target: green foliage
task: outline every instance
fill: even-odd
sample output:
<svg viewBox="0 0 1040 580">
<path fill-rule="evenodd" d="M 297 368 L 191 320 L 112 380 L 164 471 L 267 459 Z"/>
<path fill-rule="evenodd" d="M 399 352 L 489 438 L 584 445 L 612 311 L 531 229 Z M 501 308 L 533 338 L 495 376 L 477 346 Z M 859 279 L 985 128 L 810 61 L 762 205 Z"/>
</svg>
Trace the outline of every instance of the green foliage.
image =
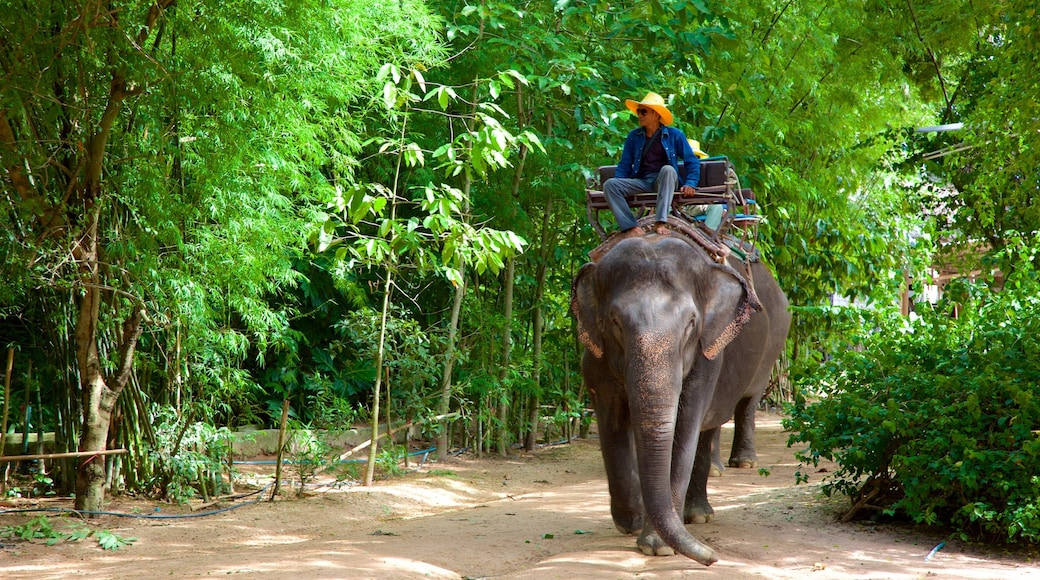
<svg viewBox="0 0 1040 580">
<path fill-rule="evenodd" d="M 226 493 L 228 484 L 222 476 L 231 469 L 228 464 L 231 442 L 231 432 L 225 427 L 217 428 L 205 423 L 177 416 L 173 409 L 167 408 L 159 412 L 155 427 L 156 443 L 149 451 L 149 459 L 157 468 L 152 482 L 163 498 L 176 503 L 185 503 L 201 494 L 205 497 Z"/>
<path fill-rule="evenodd" d="M 0 217 L 1 336 L 35 348 L 36 373 L 67 378 L 70 391 L 53 398 L 79 401 L 74 336 L 79 311 L 79 269 L 97 267 L 100 280 L 87 286 L 103 293 L 97 320 L 82 327 L 98 329 L 103 373 L 115 374 L 121 323 L 132 300 L 145 303 L 148 315 L 132 372 L 145 400 L 194 408 L 197 420 L 221 425 L 263 418 L 268 391 L 328 380 L 343 391 L 358 387 L 349 368 L 321 368 L 330 359 L 318 333 L 301 324 L 296 289 L 304 280 L 299 264 L 308 260 L 304 232 L 334 188 L 332 176 L 352 176 L 363 167 L 358 156 L 371 128 L 380 125 L 383 113 L 371 97 L 383 88 L 375 79 L 383 63 L 423 68 L 444 57 L 437 36 L 440 24 L 418 0 L 388 2 L 347 0 L 272 3 L 250 0 L 181 2 L 128 0 L 111 11 L 95 12 L 93 6 L 48 0 L 28 4 L 0 0 L 0 36 L 19 40 L 0 44 L 0 196 L 7 210 Z M 166 468 L 176 468 L 174 495 L 187 497 L 199 466 L 170 458 Z M 97 208 L 97 254 L 83 256 L 73 248 L 94 223 L 84 208 Z M 65 434 L 72 438 L 83 421 L 72 412 L 65 415 Z M 347 309 L 358 293 L 337 292 L 334 297 Z M 141 471 L 135 480 L 152 482 L 149 465 L 129 465 Z M 104 179 L 86 184 L 85 172 L 96 167 Z M 127 431 L 148 433 L 148 425 L 128 424 Z"/>
<path fill-rule="evenodd" d="M 312 409 L 307 420 L 295 418 L 289 420 L 290 436 L 285 444 L 290 463 L 290 469 L 298 479 L 297 495 L 302 497 L 306 486 L 314 481 L 318 476 L 330 472 L 337 472 L 337 479 L 357 479 L 356 466 L 339 462 L 340 447 L 336 440 L 361 421 L 359 408 L 346 399 L 329 390 L 319 390 L 307 394 L 307 406 Z M 295 415 L 292 409 L 289 414 Z"/>
<path fill-rule="evenodd" d="M 138 539 L 134 537 L 122 537 L 108 530 L 101 529 L 96 532 L 99 547 L 108 550 L 116 550 L 126 546 L 130 546 Z"/>
<path fill-rule="evenodd" d="M 314 481 L 316 477 L 329 469 L 333 464 L 336 457 L 336 450 L 331 443 L 334 432 L 324 429 L 311 429 L 296 421 L 291 421 L 289 425 L 291 435 L 286 442 L 286 446 L 290 450 L 289 455 L 292 459 L 292 469 L 297 475 L 299 482 L 297 496 L 302 497 L 306 485 Z"/>
<path fill-rule="evenodd" d="M 443 365 L 435 354 L 443 351 L 443 339 L 440 335 L 422 328 L 420 324 L 399 307 L 393 307 L 386 321 L 385 345 L 386 351 L 384 362 L 390 378 L 387 388 L 395 403 L 394 413 L 408 418 L 423 416 L 436 405 L 432 402 Z M 336 325 L 345 340 L 351 343 L 360 357 L 367 360 L 374 360 L 379 337 L 378 333 L 380 316 L 368 308 L 355 310 Z"/>
<path fill-rule="evenodd" d="M 377 459 L 377 465 L 386 476 L 396 476 L 404 473 L 402 465 L 408 450 L 404 446 L 398 445 L 385 445 L 380 447 L 379 455 Z"/>
<path fill-rule="evenodd" d="M 960 130 L 922 135 L 916 139 L 918 147 L 929 154 L 924 165 L 946 187 L 928 192 L 928 203 L 936 208 L 936 222 L 952 239 L 964 242 L 982 242 L 997 250 L 1004 246 L 1003 233 L 1008 230 L 1033 231 L 1040 228 L 1040 209 L 1034 201 L 1040 178 L 1040 121 L 1033 96 L 1040 88 L 1040 59 L 1035 48 L 1039 38 L 1036 3 L 1029 0 L 988 0 L 973 3 L 961 0 L 948 4 L 923 7 L 919 16 L 921 27 L 916 41 L 916 78 L 928 79 L 928 86 L 942 105 L 942 123 L 964 123 Z M 962 27 L 949 27 L 952 14 L 971 14 Z M 967 267 L 978 266 L 977 260 L 970 261 Z"/>
<path fill-rule="evenodd" d="M 123 547 L 132 545 L 138 539 L 133 537 L 125 538 L 105 529 L 99 529 L 95 530 L 82 523 L 67 526 L 60 530 L 55 527 L 47 516 L 41 515 L 29 520 L 25 524 L 0 527 L 0 538 L 8 538 L 31 542 L 42 540 L 47 545 L 54 545 L 63 541 L 72 542 L 79 541 L 92 536 L 97 538 L 98 546 L 106 550 L 116 550 Z"/>
<path fill-rule="evenodd" d="M 63 538 L 62 534 L 54 528 L 47 516 L 41 515 L 28 521 L 24 524 L 7 526 L 0 528 L 0 537 L 13 538 L 25 541 L 30 541 L 38 539 L 44 539 L 51 543 L 51 540 L 59 540 Z"/>
<path fill-rule="evenodd" d="M 54 480 L 46 474 L 35 473 L 26 481 L 25 485 L 27 489 L 23 490 L 19 485 L 12 485 L 7 488 L 5 494 L 8 497 L 15 497 L 20 498 L 24 496 L 33 498 L 44 497 L 48 497 L 56 495 L 54 488 Z M 13 476 L 15 481 L 20 481 L 19 475 L 15 474 Z"/>
<path fill-rule="evenodd" d="M 1010 542 L 1040 541 L 1040 480 L 1034 467 L 1040 463 L 1040 281 L 1032 260 L 1040 247 L 1040 237 L 1027 242 L 1011 234 L 1016 249 L 1003 257 L 1019 266 L 1000 291 L 961 279 L 950 284 L 945 297 L 935 308 L 919 308 L 921 315 L 909 318 L 864 315 L 864 329 L 855 342 L 836 349 L 817 373 L 802 378 L 803 392 L 792 405 L 784 427 L 795 431 L 790 442 L 807 444 L 796 454 L 804 464 L 816 464 L 821 458 L 832 459 L 840 465 L 823 486 L 825 493 L 843 493 L 853 498 L 855 510 L 867 505 L 884 507 L 887 514 L 903 514 L 922 524 L 951 526 L 966 536 L 993 538 Z M 956 306 L 961 317 L 950 317 Z"/>
<path fill-rule="evenodd" d="M 920 280 L 937 240 L 979 240 L 1001 249 L 1005 229 L 1037 230 L 1038 81 L 1036 7 L 1028 0 L 962 0 L 906 6 L 872 2 L 553 1 L 361 0 L 119 2 L 117 11 L 95 13 L 90 3 L 1 1 L 0 57 L 0 280 L 0 336 L 21 348 L 14 373 L 25 377 L 30 356 L 43 385 L 44 419 L 71 440 L 83 421 L 70 401 L 80 401 L 74 336 L 84 288 L 102 288 L 97 327 L 104 375 L 115 374 L 122 322 L 131 303 L 144 302 L 149 313 L 133 366 L 135 406 L 168 405 L 192 420 L 217 426 L 268 421 L 287 396 L 301 425 L 319 425 L 329 413 L 364 420 L 377 376 L 377 305 L 390 287 L 386 355 L 393 414 L 410 418 L 430 417 L 447 346 L 443 326 L 454 288 L 466 286 L 451 397 L 466 421 L 520 433 L 528 419 L 524 403 L 539 395 L 549 421 L 562 427 L 585 403 L 577 370 L 580 351 L 568 312 L 570 281 L 597 238 L 585 223 L 582 183 L 593 167 L 617 160 L 624 134 L 635 125 L 622 101 L 654 90 L 667 97 L 681 129 L 712 153 L 729 155 L 767 217 L 759 244 L 796 308 L 793 363 L 810 365 L 847 343 L 858 344 L 860 315 L 820 306 L 839 293 L 883 308 L 897 298 L 908 276 Z M 170 447 L 178 432 L 162 431 L 158 469 L 129 463 L 143 481 L 184 498 L 204 492 L 199 473 L 218 473 L 214 457 L 184 455 Z M 85 207 L 97 207 L 98 254 L 83 261 L 73 247 L 92 223 Z M 502 266 L 516 264 L 514 321 L 502 316 Z M 122 416 L 119 432 L 152 443 L 147 411 Z M 937 122 L 966 122 L 961 132 L 919 135 L 912 129 Z M 510 368 L 502 372 L 501 337 L 512 324 Z M 97 265 L 98 282 L 83 286 L 80 267 Z M 84 175 L 96 161 L 104 178 L 87 188 Z M 97 158 L 84 154 L 101 134 L 108 140 Z M 119 101 L 111 125 L 102 125 L 109 101 Z M 922 152 L 957 150 L 922 164 Z M 504 422 L 494 410 L 501 404 L 511 409 Z M 151 27 L 145 15 L 163 5 Z M 1006 272 L 1018 264 L 995 261 Z"/>
<path fill-rule="evenodd" d="M 360 182 L 336 189 L 329 202 L 330 211 L 313 238 L 319 253 L 334 248 L 336 260 L 351 269 L 355 266 L 392 265 L 403 259 L 423 269 L 437 266 L 454 285 L 462 284 L 461 269 L 467 266 L 474 267 L 478 273 L 499 271 L 504 265 L 503 260 L 520 252 L 526 242 L 511 232 L 472 226 L 467 215 L 470 201 L 466 192 L 448 183 L 429 182 L 412 184 L 399 180 L 402 161 L 406 168 L 423 169 L 427 156 L 439 162 L 438 168 L 449 178 L 463 174 L 467 181 L 485 177 L 489 171 L 508 166 L 509 151 L 517 146 L 542 147 L 537 137 L 529 131 L 514 135 L 503 126 L 497 117 L 507 114 L 493 102 L 466 103 L 458 97 L 463 88 L 435 84 L 428 81 L 419 68 L 403 70 L 392 62 L 381 67 L 377 79 L 384 82 L 383 97 L 389 123 L 384 136 L 371 140 L 378 149 L 374 164 L 396 168 L 387 181 Z M 429 152 L 412 140 L 407 128 L 423 113 L 448 120 L 461 114 L 465 124 L 453 140 Z M 480 79 L 473 81 L 473 90 L 497 82 L 512 84 L 527 81 L 513 70 L 496 74 L 496 80 Z M 407 187 L 413 191 L 409 215 L 398 216 L 399 191 Z M 428 100 L 434 100 L 440 111 L 419 108 Z M 471 108 L 458 113 L 451 109 L 460 107 Z"/>
<path fill-rule="evenodd" d="M 428 474 L 431 476 L 435 476 L 453 478 L 453 479 L 458 477 L 456 473 L 452 470 L 440 469 L 431 469 Z"/>
</svg>

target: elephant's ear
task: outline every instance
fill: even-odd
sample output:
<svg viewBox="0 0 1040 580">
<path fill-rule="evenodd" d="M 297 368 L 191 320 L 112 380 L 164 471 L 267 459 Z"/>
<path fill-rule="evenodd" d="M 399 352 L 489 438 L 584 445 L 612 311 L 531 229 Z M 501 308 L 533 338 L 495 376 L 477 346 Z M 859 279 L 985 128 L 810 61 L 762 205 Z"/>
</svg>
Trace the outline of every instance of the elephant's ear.
<svg viewBox="0 0 1040 580">
<path fill-rule="evenodd" d="M 712 264 L 713 276 L 713 291 L 705 302 L 703 326 L 701 330 L 701 344 L 703 355 L 710 360 L 714 360 L 737 335 L 750 319 L 751 314 L 762 310 L 762 306 L 753 287 L 748 278 L 724 262 L 723 264 Z"/>
<path fill-rule="evenodd" d="M 578 338 L 595 358 L 603 358 L 603 349 L 599 320 L 596 314 L 596 299 L 593 289 L 594 279 L 593 275 L 596 267 L 595 263 L 586 263 L 579 271 L 572 284 L 571 299 L 571 310 L 577 320 L 578 332 Z"/>
</svg>

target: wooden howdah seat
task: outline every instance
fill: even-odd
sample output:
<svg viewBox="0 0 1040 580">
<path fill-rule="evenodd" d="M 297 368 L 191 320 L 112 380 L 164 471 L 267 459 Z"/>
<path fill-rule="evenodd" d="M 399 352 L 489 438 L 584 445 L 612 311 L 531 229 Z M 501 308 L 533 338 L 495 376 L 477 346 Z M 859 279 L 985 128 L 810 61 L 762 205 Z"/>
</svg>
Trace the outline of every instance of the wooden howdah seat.
<svg viewBox="0 0 1040 580">
<path fill-rule="evenodd" d="M 733 228 L 743 229 L 756 226 L 761 217 L 756 211 L 754 196 L 750 189 L 740 187 L 739 180 L 728 158 L 721 156 L 700 159 L 701 169 L 696 195 L 684 198 L 678 191 L 673 198 L 671 214 L 694 224 L 704 221 L 704 206 L 723 204 L 724 208 L 721 224 L 714 232 L 716 239 L 719 233 L 726 233 Z M 611 212 L 601 185 L 615 174 L 616 165 L 598 167 L 596 175 L 587 180 L 586 191 L 587 219 L 603 241 L 609 236 L 600 220 L 600 211 Z M 651 214 L 656 206 L 657 192 L 638 193 L 628 198 L 628 203 L 638 218 Z M 680 188 L 685 182 L 685 165 L 679 164 L 680 177 L 678 182 Z"/>
</svg>

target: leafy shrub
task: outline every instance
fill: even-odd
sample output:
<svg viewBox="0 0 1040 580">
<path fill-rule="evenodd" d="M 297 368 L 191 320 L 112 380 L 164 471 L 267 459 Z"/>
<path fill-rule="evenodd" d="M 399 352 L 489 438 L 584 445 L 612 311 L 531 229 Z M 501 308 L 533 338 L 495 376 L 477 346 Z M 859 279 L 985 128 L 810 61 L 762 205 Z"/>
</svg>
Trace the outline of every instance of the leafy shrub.
<svg viewBox="0 0 1040 580">
<path fill-rule="evenodd" d="M 292 469 L 298 478 L 299 484 L 297 493 L 298 497 L 303 497 L 305 486 L 314 482 L 316 478 L 330 468 L 334 463 L 338 454 L 330 441 L 332 435 L 328 430 L 310 429 L 308 426 L 293 420 L 290 424 L 290 435 L 287 445 L 290 450 Z"/>
<path fill-rule="evenodd" d="M 189 421 L 180 417 L 170 408 L 163 408 L 158 414 L 156 428 L 156 445 L 149 450 L 149 458 L 156 466 L 155 484 L 164 498 L 176 503 L 185 503 L 201 494 L 203 498 L 228 492 L 228 482 L 221 477 L 225 471 L 231 474 L 228 460 L 231 448 L 231 433 L 226 427 L 217 428 L 201 422 Z"/>
<path fill-rule="evenodd" d="M 388 476 L 394 476 L 401 475 L 404 471 L 401 465 L 404 460 L 408 450 L 402 445 L 389 445 L 380 447 L 376 461 L 376 465 Z"/>
<path fill-rule="evenodd" d="M 362 417 L 361 409 L 355 406 L 347 399 L 338 395 L 332 388 L 318 388 L 308 395 L 308 404 L 312 418 L 312 422 L 303 422 L 294 419 L 290 421 L 290 438 L 286 443 L 291 459 L 291 464 L 299 483 L 297 495 L 303 497 L 306 486 L 313 483 L 319 476 L 331 471 L 337 472 L 336 480 L 358 479 L 356 466 L 352 464 L 344 464 L 339 461 L 339 456 L 342 450 L 340 444 L 336 443 L 347 430 Z"/>
<path fill-rule="evenodd" d="M 865 318 L 867 332 L 825 362 L 815 375 L 802 379 L 800 392 L 791 406 L 785 427 L 795 432 L 788 444 L 804 443 L 808 446 L 796 454 L 804 465 L 816 465 L 821 457 L 836 461 L 840 468 L 826 479 L 823 492 L 847 494 L 853 502 L 847 520 L 865 511 L 907 516 L 917 523 L 954 527 L 964 537 L 1003 539 L 1008 542 L 1040 542 L 1040 313 L 1040 285 L 1030 259 L 1020 260 L 1001 291 L 992 291 L 982 284 L 958 281 L 948 286 L 946 296 L 935 308 L 925 307 L 918 317 Z M 808 384 L 820 389 L 819 397 L 812 397 Z M 949 316 L 956 304 L 960 318 Z"/>
</svg>

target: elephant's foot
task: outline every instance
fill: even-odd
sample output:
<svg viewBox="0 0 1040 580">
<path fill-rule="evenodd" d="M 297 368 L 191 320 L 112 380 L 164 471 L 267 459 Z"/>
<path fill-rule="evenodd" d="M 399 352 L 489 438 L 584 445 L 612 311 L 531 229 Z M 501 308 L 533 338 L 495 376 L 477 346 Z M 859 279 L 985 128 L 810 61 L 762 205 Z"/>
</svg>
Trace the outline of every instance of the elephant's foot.
<svg viewBox="0 0 1040 580">
<path fill-rule="evenodd" d="M 634 535 L 638 533 L 642 530 L 642 526 L 632 526 L 620 523 L 615 520 L 615 528 L 621 533 L 627 535 Z"/>
<path fill-rule="evenodd" d="M 651 527 L 647 526 L 637 541 L 637 546 L 642 553 L 649 556 L 670 556 L 675 554 L 675 550 L 666 544 Z M 709 566 L 718 561 L 718 556 L 714 550 L 695 539 L 691 537 L 691 542 L 686 547 L 684 554 L 705 566 Z"/>
<path fill-rule="evenodd" d="M 721 477 L 725 470 L 725 467 L 721 460 L 722 459 L 717 460 L 713 457 L 709 471 L 709 477 Z"/>
<path fill-rule="evenodd" d="M 612 518 L 618 531 L 623 534 L 630 535 L 634 535 L 640 533 L 644 528 L 645 520 L 641 512 L 632 512 L 627 510 L 623 510 L 612 506 Z"/>
<path fill-rule="evenodd" d="M 757 468 L 758 464 L 757 457 L 731 457 L 729 460 L 729 466 L 737 468 L 746 469 Z"/>
<path fill-rule="evenodd" d="M 667 545 L 653 529 L 649 528 L 648 530 L 644 530 L 637 540 L 637 546 L 642 553 L 649 556 L 670 556 L 675 554 L 674 549 Z"/>
<path fill-rule="evenodd" d="M 683 520 L 685 524 L 703 524 L 713 522 L 714 514 L 713 508 L 706 502 L 702 503 L 686 505 L 683 514 Z"/>
</svg>

